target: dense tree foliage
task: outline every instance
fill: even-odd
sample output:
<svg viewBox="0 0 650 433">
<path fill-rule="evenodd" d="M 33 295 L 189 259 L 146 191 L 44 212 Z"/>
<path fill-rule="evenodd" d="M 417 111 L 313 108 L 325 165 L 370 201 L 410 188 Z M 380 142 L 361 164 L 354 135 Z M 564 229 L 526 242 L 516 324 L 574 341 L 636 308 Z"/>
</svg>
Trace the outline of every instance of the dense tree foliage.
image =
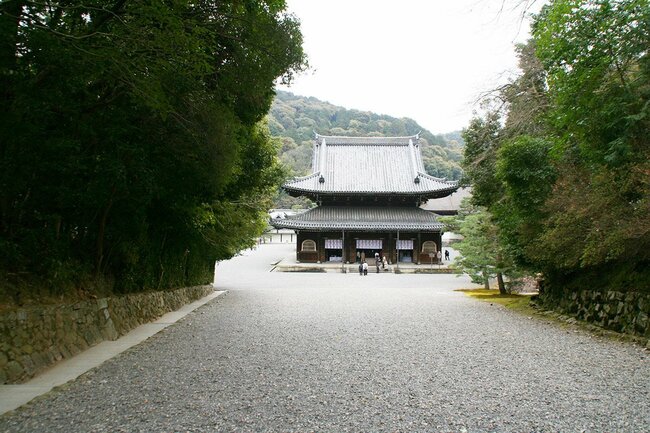
<svg viewBox="0 0 650 433">
<path fill-rule="evenodd" d="M 502 245 L 498 232 L 498 228 L 492 216 L 485 207 L 473 205 L 469 199 L 463 199 L 458 215 L 439 218 L 448 230 L 461 234 L 464 238 L 453 245 L 460 253 L 453 262 L 454 267 L 469 275 L 474 283 L 483 284 L 485 289 L 490 289 L 490 280 L 496 277 L 498 288 L 501 294 L 506 294 L 510 291 L 506 286 L 503 275 L 513 278 L 520 277 L 519 272 Z"/>
<path fill-rule="evenodd" d="M 477 192 L 476 203 L 487 206 L 494 217 L 500 239 L 518 263 L 533 271 L 543 271 L 549 283 L 549 296 L 559 296 L 564 291 L 583 287 L 596 288 L 650 290 L 650 92 L 650 5 L 648 0 L 554 0 L 544 7 L 535 20 L 532 40 L 520 49 L 522 76 L 498 92 L 486 114 L 475 119 L 464 132 L 467 143 L 464 166 Z"/>
<path fill-rule="evenodd" d="M 2 288 L 21 281 L 44 283 L 60 290 L 71 287 L 98 290 L 100 281 L 120 291 L 170 287 L 209 282 L 214 260 L 232 256 L 264 228 L 265 209 L 282 176 L 273 143 L 261 122 L 271 106 L 276 78 L 288 83 L 305 64 L 298 21 L 285 12 L 284 0 L 245 1 L 175 0 L 167 2 L 107 0 L 52 2 L 5 0 L 0 5 L 0 260 Z"/>
<path fill-rule="evenodd" d="M 456 180 L 463 174 L 459 164 L 462 157 L 462 139 L 458 133 L 435 135 L 424 129 L 411 119 L 405 118 L 399 119 L 384 115 L 347 109 L 324 102 L 312 97 L 308 98 L 297 96 L 287 92 L 278 92 L 268 117 L 269 128 L 273 136 L 278 137 L 282 142 L 280 159 L 298 175 L 308 174 L 311 164 L 313 138 L 315 132 L 325 135 L 370 136 L 405 136 L 420 133 L 423 159 L 426 171 L 431 175 Z"/>
</svg>

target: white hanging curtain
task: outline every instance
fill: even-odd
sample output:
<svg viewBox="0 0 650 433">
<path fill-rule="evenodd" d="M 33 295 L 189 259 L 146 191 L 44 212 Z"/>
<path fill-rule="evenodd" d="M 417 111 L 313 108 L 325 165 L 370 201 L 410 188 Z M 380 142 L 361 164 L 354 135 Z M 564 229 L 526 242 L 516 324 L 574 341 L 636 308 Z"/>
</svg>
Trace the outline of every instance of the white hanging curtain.
<svg viewBox="0 0 650 433">
<path fill-rule="evenodd" d="M 413 240 L 397 240 L 396 242 L 396 246 L 397 250 L 413 250 Z"/>
<path fill-rule="evenodd" d="M 359 239 L 357 240 L 356 241 L 356 248 L 359 249 L 382 249 L 382 240 L 371 240 Z"/>
<path fill-rule="evenodd" d="M 343 245 L 342 239 L 326 239 L 325 242 L 325 249 L 342 249 Z"/>
</svg>

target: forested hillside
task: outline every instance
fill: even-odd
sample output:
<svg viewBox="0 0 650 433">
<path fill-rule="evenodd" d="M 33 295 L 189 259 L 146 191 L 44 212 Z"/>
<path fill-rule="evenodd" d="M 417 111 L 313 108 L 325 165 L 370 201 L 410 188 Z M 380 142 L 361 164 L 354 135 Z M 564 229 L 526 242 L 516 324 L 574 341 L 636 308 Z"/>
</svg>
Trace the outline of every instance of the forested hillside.
<svg viewBox="0 0 650 433">
<path fill-rule="evenodd" d="M 280 158 L 292 171 L 292 175 L 306 175 L 310 168 L 314 132 L 325 135 L 370 136 L 404 136 L 420 133 L 423 158 L 427 172 L 434 176 L 457 180 L 462 173 L 459 163 L 462 158 L 462 139 L 459 132 L 436 136 L 419 125 L 413 120 L 406 118 L 396 118 L 364 111 L 350 110 L 314 98 L 298 96 L 288 92 L 278 92 L 268 117 L 269 126 L 272 136 L 279 137 L 282 142 Z"/>
</svg>

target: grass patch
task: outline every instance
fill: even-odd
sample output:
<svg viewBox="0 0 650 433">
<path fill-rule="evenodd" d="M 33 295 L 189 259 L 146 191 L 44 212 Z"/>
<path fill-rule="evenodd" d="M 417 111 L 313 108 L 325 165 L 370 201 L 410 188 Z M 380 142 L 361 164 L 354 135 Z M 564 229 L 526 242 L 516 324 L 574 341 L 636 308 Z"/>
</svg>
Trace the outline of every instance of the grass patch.
<svg viewBox="0 0 650 433">
<path fill-rule="evenodd" d="M 593 324 L 579 320 L 574 317 L 564 315 L 554 311 L 541 309 L 535 304 L 531 300 L 532 295 L 525 295 L 513 294 L 501 295 L 498 290 L 472 289 L 459 289 L 456 290 L 476 299 L 502 305 L 509 309 L 531 318 L 535 316 L 539 319 L 545 320 L 547 324 L 554 324 L 566 330 L 566 332 L 574 332 L 583 331 L 591 335 L 615 341 L 633 343 L 646 348 L 650 349 L 650 340 L 644 337 L 628 334 L 624 334 L 609 330 L 603 328 Z"/>
<path fill-rule="evenodd" d="M 509 309 L 525 314 L 533 314 L 538 312 L 531 304 L 531 295 L 508 294 L 504 295 L 500 294 L 498 290 L 474 289 L 460 289 L 459 291 L 473 298 L 480 300 L 502 305 Z"/>
</svg>

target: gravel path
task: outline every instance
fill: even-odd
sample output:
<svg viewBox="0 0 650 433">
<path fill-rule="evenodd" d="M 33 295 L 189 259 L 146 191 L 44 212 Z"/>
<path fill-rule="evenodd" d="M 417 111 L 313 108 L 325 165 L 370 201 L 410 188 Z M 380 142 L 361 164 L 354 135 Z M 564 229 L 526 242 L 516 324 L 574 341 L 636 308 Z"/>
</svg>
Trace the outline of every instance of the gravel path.
<svg viewBox="0 0 650 433">
<path fill-rule="evenodd" d="M 466 280 L 446 275 L 406 275 L 284 274 L 267 272 L 276 256 L 287 253 L 287 246 L 269 245 L 218 267 L 218 286 L 230 292 L 194 312 L 180 322 L 48 395 L 0 418 L 0 432 L 253 432 L 363 431 L 528 432 L 637 432 L 650 430 L 650 368 L 647 351 L 630 344 L 611 342 L 512 313 L 501 307 L 473 300 L 451 289 L 469 284 Z"/>
</svg>

